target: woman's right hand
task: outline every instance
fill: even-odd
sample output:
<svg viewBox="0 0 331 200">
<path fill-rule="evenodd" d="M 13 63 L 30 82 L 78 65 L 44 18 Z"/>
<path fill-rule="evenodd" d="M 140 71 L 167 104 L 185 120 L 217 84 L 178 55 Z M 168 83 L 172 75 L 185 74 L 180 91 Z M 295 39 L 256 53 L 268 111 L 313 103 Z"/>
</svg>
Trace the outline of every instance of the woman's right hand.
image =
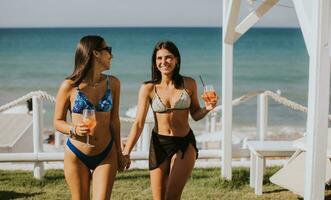
<svg viewBox="0 0 331 200">
<path fill-rule="evenodd" d="M 78 136 L 85 136 L 90 133 L 90 130 L 87 125 L 83 124 L 79 124 L 74 126 L 75 127 L 74 134 Z"/>
</svg>

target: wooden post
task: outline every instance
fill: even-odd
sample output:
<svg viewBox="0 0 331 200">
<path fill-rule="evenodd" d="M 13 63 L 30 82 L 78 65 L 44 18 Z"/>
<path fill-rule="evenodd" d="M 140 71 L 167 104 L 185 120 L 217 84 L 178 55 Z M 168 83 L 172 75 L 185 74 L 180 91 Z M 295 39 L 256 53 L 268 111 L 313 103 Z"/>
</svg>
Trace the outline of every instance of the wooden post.
<svg viewBox="0 0 331 200">
<path fill-rule="evenodd" d="M 210 121 L 210 132 L 215 132 L 216 130 L 216 121 L 217 113 L 216 112 L 212 112 L 211 114 Z"/>
<path fill-rule="evenodd" d="M 263 176 L 265 174 L 263 173 L 265 166 L 265 160 L 262 156 L 256 155 L 255 158 L 255 178 L 254 182 L 255 188 L 255 194 L 258 195 L 262 195 Z M 263 171 L 260 171 L 261 170 Z"/>
<path fill-rule="evenodd" d="M 256 160 L 256 154 L 252 151 L 250 151 L 250 160 L 251 158 L 250 165 L 250 186 L 251 188 L 255 188 L 256 170 L 257 166 L 255 165 L 257 165 Z"/>
<path fill-rule="evenodd" d="M 54 144 L 56 148 L 60 148 L 61 146 L 61 141 L 62 133 L 57 131 L 55 131 L 54 136 L 54 138 L 55 144 Z"/>
<path fill-rule="evenodd" d="M 268 96 L 263 93 L 261 93 L 257 98 L 258 102 L 257 100 L 257 139 L 261 141 L 264 141 L 266 136 L 268 123 Z"/>
<path fill-rule="evenodd" d="M 294 0 L 293 2 L 297 15 L 300 26 L 301 32 L 302 32 L 306 48 L 308 52 L 308 54 L 309 56 L 311 51 L 312 35 L 312 31 L 314 31 L 310 28 L 312 27 L 311 20 L 309 20 L 309 16 L 308 16 L 306 11 L 305 10 L 304 1 L 307 1 L 305 0 Z"/>
<path fill-rule="evenodd" d="M 304 200 L 320 200 L 324 199 L 325 185 L 326 157 L 327 149 L 329 100 L 330 80 L 330 63 L 329 40 L 330 10 L 329 0 L 316 0 L 311 3 L 311 25 L 310 30 L 312 31 L 309 67 L 309 84 L 307 130 L 307 147 L 305 175 L 305 190 Z"/>
<path fill-rule="evenodd" d="M 277 4 L 279 0 L 264 0 L 266 1 L 262 1 L 262 2 L 257 9 L 251 12 L 250 13 L 250 14 L 237 25 L 235 29 L 235 33 L 233 39 L 234 43 L 236 41 L 243 35 L 255 24 L 262 18 L 262 16 L 266 14 L 273 6 Z"/>
<path fill-rule="evenodd" d="M 225 42 L 227 33 L 228 21 L 227 17 L 230 10 L 229 8 L 231 4 L 231 0 L 223 0 L 223 15 L 222 38 L 222 92 L 223 90 L 222 97 L 222 147 L 223 151 L 221 152 L 222 158 L 221 165 L 221 177 L 231 180 L 232 178 L 232 106 L 233 84 L 233 44 L 229 44 Z M 231 38 L 231 36 L 228 37 Z"/>
<path fill-rule="evenodd" d="M 207 114 L 205 118 L 205 132 L 209 132 L 210 130 L 210 114 Z"/>
<path fill-rule="evenodd" d="M 43 151 L 42 141 L 43 133 L 43 128 L 42 105 L 42 101 L 35 96 L 33 98 L 33 145 L 34 153 L 38 153 Z M 43 162 L 34 162 L 34 176 L 36 179 L 40 179 L 43 177 L 44 173 L 44 166 Z"/>
</svg>

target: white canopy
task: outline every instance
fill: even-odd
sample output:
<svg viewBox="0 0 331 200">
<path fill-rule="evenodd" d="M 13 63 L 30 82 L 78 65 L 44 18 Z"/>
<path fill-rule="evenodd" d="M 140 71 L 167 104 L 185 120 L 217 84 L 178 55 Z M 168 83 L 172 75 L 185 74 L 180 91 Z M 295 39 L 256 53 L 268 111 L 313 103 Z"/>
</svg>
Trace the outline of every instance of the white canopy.
<svg viewBox="0 0 331 200">
<path fill-rule="evenodd" d="M 309 88 L 308 95 L 307 142 L 307 148 L 305 181 L 305 199 L 314 200 L 320 200 L 324 199 L 324 187 L 326 156 L 328 119 L 329 103 L 330 81 L 330 60 L 331 52 L 329 48 L 331 41 L 331 5 L 330 0 L 293 0 L 294 7 L 298 17 L 301 29 L 309 56 Z M 243 20 L 237 26 L 237 22 L 241 1 L 239 0 L 223 0 L 223 18 L 222 41 L 222 114 L 222 133 L 222 145 L 224 149 L 222 152 L 222 176 L 228 179 L 232 179 L 232 171 L 231 167 L 232 155 L 231 143 L 232 131 L 232 104 L 233 82 L 233 46 L 238 39 L 244 34 L 267 12 L 280 1 L 278 0 L 265 0 Z"/>
</svg>

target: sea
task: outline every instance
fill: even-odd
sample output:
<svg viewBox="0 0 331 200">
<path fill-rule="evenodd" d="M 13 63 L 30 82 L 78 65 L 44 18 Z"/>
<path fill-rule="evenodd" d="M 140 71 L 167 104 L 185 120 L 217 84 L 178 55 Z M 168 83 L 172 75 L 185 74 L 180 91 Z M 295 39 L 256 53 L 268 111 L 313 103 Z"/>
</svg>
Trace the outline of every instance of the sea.
<svg viewBox="0 0 331 200">
<path fill-rule="evenodd" d="M 221 42 L 222 34 L 221 27 L 156 27 L 130 27 L 112 28 L 30 28 L 0 29 L 0 105 L 3 105 L 32 91 L 41 90 L 55 96 L 60 84 L 73 70 L 75 48 L 80 38 L 86 35 L 101 35 L 113 49 L 114 57 L 110 71 L 106 72 L 119 78 L 121 82 L 120 116 L 125 116 L 126 111 L 137 104 L 138 89 L 143 82 L 151 78 L 151 57 L 154 46 L 159 40 L 172 40 L 178 47 L 181 54 L 181 74 L 196 79 L 198 86 L 198 92 L 202 93 L 203 88 L 199 79 L 200 74 L 207 84 L 213 84 L 219 96 L 222 96 L 221 84 L 222 46 Z M 233 97 L 236 98 L 254 91 L 268 90 L 281 92 L 281 95 L 302 105 L 307 106 L 308 94 L 308 72 L 309 64 L 308 55 L 300 29 L 294 28 L 253 28 L 238 40 L 234 47 L 233 90 Z M 299 131 L 304 131 L 306 123 L 306 114 L 283 106 L 269 99 L 268 126 L 284 132 Z M 256 126 L 257 106 L 256 97 L 233 108 L 233 125 L 235 129 L 254 131 Z M 51 128 L 54 109 L 54 104 L 45 102 L 45 126 Z"/>
</svg>

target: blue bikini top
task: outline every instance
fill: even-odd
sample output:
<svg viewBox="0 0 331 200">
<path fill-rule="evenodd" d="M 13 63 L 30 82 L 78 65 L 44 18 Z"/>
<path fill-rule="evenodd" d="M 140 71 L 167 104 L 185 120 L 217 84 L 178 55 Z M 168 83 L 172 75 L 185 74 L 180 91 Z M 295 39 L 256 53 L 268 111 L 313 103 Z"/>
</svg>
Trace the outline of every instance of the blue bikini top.
<svg viewBox="0 0 331 200">
<path fill-rule="evenodd" d="M 75 99 L 72 111 L 73 113 L 77 113 L 82 114 L 83 110 L 86 109 L 92 109 L 98 112 L 109 112 L 112 108 L 113 103 L 112 100 L 112 96 L 111 91 L 109 87 L 109 79 L 107 76 L 107 88 L 105 94 L 102 98 L 98 103 L 97 106 L 93 105 L 88 99 L 86 95 L 81 91 L 80 90 L 78 86 L 77 88 L 77 92 L 76 99 Z"/>
</svg>

